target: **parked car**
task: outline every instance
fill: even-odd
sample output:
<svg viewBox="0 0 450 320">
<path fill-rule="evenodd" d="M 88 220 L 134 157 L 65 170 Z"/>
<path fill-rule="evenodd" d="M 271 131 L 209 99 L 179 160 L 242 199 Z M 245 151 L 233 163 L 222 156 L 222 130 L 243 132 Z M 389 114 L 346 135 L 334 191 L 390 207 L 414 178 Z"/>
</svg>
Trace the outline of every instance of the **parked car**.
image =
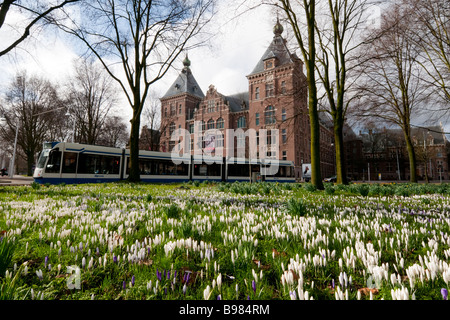
<svg viewBox="0 0 450 320">
<path fill-rule="evenodd" d="M 334 184 L 337 180 L 337 176 L 335 174 L 334 176 L 326 178 L 322 181 L 327 182 L 334 182 Z M 347 177 L 347 182 L 351 182 L 351 178 L 349 177 Z"/>
</svg>

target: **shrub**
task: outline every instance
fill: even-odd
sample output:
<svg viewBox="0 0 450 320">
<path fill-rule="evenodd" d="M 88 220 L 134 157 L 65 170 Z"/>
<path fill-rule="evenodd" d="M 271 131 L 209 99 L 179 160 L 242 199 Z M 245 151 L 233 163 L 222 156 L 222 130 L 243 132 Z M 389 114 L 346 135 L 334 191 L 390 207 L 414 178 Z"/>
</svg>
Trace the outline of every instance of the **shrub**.
<svg viewBox="0 0 450 320">
<path fill-rule="evenodd" d="M 359 185 L 358 185 L 357 189 L 359 194 L 363 196 L 367 196 L 370 190 L 370 186 L 365 184 L 361 184 Z"/>
<path fill-rule="evenodd" d="M 42 187 L 41 186 L 40 184 L 36 182 L 32 182 L 31 185 L 31 186 L 34 190 L 38 190 Z"/>
<path fill-rule="evenodd" d="M 332 185 L 327 184 L 323 187 L 325 188 L 325 193 L 329 195 L 330 195 L 334 194 L 336 190 L 334 186 Z"/>
<path fill-rule="evenodd" d="M 303 199 L 299 199 L 291 198 L 287 203 L 287 209 L 290 214 L 296 216 L 302 216 L 306 215 L 307 211 L 307 207 Z"/>
<path fill-rule="evenodd" d="M 166 207 L 166 212 L 167 218 L 170 218 L 177 219 L 180 217 L 180 213 L 181 209 L 175 204 L 172 204 L 168 207 Z"/>
<path fill-rule="evenodd" d="M 308 192 L 313 192 L 317 190 L 316 186 L 311 183 L 306 183 L 304 186 L 305 190 L 310 191 Z"/>
<path fill-rule="evenodd" d="M 11 263 L 13 257 L 15 246 L 13 242 L 8 240 L 7 238 L 1 238 L 0 243 L 0 278 L 4 276 L 7 269 Z"/>
</svg>

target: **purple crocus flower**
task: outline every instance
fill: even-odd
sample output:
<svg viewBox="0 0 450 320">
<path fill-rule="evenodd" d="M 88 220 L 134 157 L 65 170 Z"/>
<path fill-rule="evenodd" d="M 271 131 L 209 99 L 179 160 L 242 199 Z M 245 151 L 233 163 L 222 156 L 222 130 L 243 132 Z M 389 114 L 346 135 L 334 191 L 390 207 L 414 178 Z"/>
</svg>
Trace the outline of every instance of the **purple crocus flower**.
<svg viewBox="0 0 450 320">
<path fill-rule="evenodd" d="M 167 278 L 169 281 L 170 277 L 170 271 L 168 271 L 167 274 Z"/>
<path fill-rule="evenodd" d="M 217 296 L 217 300 L 221 300 L 221 295 L 220 294 Z"/>
<path fill-rule="evenodd" d="M 131 281 L 131 285 L 134 286 L 135 282 L 135 277 L 133 274 Z"/>
<path fill-rule="evenodd" d="M 160 282 L 161 280 L 161 272 L 159 272 L 158 267 L 156 271 L 157 278 Z"/>
<path fill-rule="evenodd" d="M 255 293 L 256 293 L 256 284 L 255 280 L 252 280 L 252 288 Z"/>
<path fill-rule="evenodd" d="M 443 300 L 447 300 L 448 298 L 448 290 L 444 288 L 441 289 L 441 295 L 442 293 Z"/>
<path fill-rule="evenodd" d="M 114 255 L 113 258 L 113 262 L 116 263 L 117 263 L 117 256 Z"/>
<path fill-rule="evenodd" d="M 123 281 L 123 290 L 127 289 L 126 288 L 126 281 Z"/>
<path fill-rule="evenodd" d="M 335 287 L 335 283 L 333 278 L 332 280 L 332 287 L 334 290 Z"/>
<path fill-rule="evenodd" d="M 49 259 L 47 255 L 45 258 L 45 267 L 47 267 L 48 259 Z"/>
</svg>

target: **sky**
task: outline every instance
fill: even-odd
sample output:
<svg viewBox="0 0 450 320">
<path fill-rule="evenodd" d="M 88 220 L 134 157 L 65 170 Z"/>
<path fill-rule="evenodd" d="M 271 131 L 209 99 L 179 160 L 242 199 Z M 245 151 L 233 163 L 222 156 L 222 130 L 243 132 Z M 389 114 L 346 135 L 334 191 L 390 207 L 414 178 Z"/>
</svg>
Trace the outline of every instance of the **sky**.
<svg viewBox="0 0 450 320">
<path fill-rule="evenodd" d="M 228 95 L 248 91 L 248 82 L 246 77 L 253 69 L 273 39 L 273 27 L 276 23 L 277 13 L 265 5 L 237 16 L 233 5 L 238 1 L 230 0 L 219 0 L 217 11 L 213 21 L 214 33 L 210 45 L 194 49 L 188 52 L 192 72 L 204 94 L 210 85 L 214 85 L 221 94 Z M 31 37 L 10 54 L 0 57 L 0 94 L 5 93 L 15 74 L 19 71 L 24 69 L 30 74 L 40 75 L 62 86 L 74 71 L 72 64 L 77 55 L 74 45 L 76 41 L 67 38 L 64 33 L 53 28 L 47 29 L 34 29 Z M 160 80 L 151 87 L 151 98 L 156 99 L 162 97 L 175 80 L 183 67 L 184 54 L 168 73 Z M 132 112 L 124 97 L 115 112 L 123 117 L 125 123 L 129 124 Z M 0 37 L 2 43 L 9 43 L 15 30 L 1 28 Z M 7 23 L 19 23 L 24 19 L 18 14 L 12 14 L 7 17 Z M 368 23 L 375 23 L 380 13 L 375 10 L 368 19 Z M 289 38 L 289 26 L 284 25 L 284 37 Z M 246 0 L 246 4 L 252 1 L 260 2 L 256 0 Z M 446 126 L 446 131 L 450 131 L 450 126 Z M 239 12 L 245 11 L 241 6 Z M 369 18 L 376 18 L 372 22 Z"/>
<path fill-rule="evenodd" d="M 219 1 L 218 13 L 214 19 L 214 34 L 209 45 L 187 51 L 191 64 L 191 70 L 204 93 L 212 83 L 220 93 L 227 95 L 248 91 L 248 82 L 246 76 L 251 72 L 273 38 L 273 27 L 276 22 L 276 15 L 267 7 L 261 7 L 236 17 L 235 11 L 230 9 L 226 1 Z M 0 57 L 0 94 L 5 92 L 16 73 L 25 69 L 29 75 L 36 74 L 62 85 L 73 72 L 72 64 L 77 55 L 74 46 L 74 41 L 69 40 L 63 33 L 53 29 L 34 30 L 33 35 L 10 54 L 6 56 Z M 165 94 L 183 67 L 184 54 L 163 79 L 154 84 L 151 90 L 153 97 L 157 99 Z M 120 114 L 128 118 L 126 122 L 131 118 L 131 108 L 124 99 L 118 108 Z M 13 38 L 14 30 L 1 30 L 0 39 L 6 43 Z M 8 17 L 9 22 L 19 22 L 23 19 L 18 13 Z"/>
</svg>

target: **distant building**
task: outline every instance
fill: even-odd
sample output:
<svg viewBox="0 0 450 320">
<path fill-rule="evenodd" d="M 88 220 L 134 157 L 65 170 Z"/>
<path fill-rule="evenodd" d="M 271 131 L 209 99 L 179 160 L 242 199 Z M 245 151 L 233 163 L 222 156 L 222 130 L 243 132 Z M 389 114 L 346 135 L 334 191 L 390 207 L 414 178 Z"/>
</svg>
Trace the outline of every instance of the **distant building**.
<svg viewBox="0 0 450 320">
<path fill-rule="evenodd" d="M 372 128 L 360 133 L 360 137 L 363 143 L 363 180 L 409 180 L 410 176 L 409 159 L 403 134 L 400 129 Z M 445 135 L 442 126 L 432 126 L 427 128 L 412 128 L 411 133 L 416 155 L 416 174 L 419 180 L 425 180 L 427 175 L 429 180 L 445 180 L 449 179 L 448 169 L 449 165 L 449 146 L 450 144 Z"/>
<path fill-rule="evenodd" d="M 260 143 L 260 129 L 268 129 L 268 142 L 274 144 L 269 129 L 279 129 L 278 150 L 268 148 L 267 155 L 281 159 L 293 161 L 295 165 L 295 175 L 300 180 L 302 176 L 302 163 L 311 163 L 310 144 L 310 129 L 307 96 L 307 88 L 306 77 L 303 71 L 303 62 L 294 54 L 290 52 L 282 35 L 284 29 L 278 21 L 273 30 L 274 34 L 273 40 L 247 78 L 249 85 L 249 91 L 226 96 L 220 93 L 214 85 L 210 85 L 205 95 L 192 74 L 188 57 L 183 62 L 184 67 L 182 71 L 164 96 L 160 98 L 161 104 L 161 126 L 160 151 L 171 151 L 178 142 L 170 141 L 172 133 L 177 129 L 187 129 L 191 135 L 190 147 L 193 153 L 194 145 L 194 124 L 200 122 L 203 132 L 209 129 L 217 129 L 223 132 L 223 140 L 215 141 L 215 147 L 224 147 L 225 154 L 227 145 L 225 129 L 242 129 L 243 133 L 250 129 L 256 129 L 256 146 Z M 321 168 L 323 177 L 334 175 L 334 160 L 333 131 L 321 122 Z M 234 150 L 246 143 L 246 156 L 249 156 L 249 138 L 242 134 L 234 142 Z M 262 158 L 258 150 L 257 157 Z M 205 147 L 204 140 L 201 147 Z"/>
</svg>

